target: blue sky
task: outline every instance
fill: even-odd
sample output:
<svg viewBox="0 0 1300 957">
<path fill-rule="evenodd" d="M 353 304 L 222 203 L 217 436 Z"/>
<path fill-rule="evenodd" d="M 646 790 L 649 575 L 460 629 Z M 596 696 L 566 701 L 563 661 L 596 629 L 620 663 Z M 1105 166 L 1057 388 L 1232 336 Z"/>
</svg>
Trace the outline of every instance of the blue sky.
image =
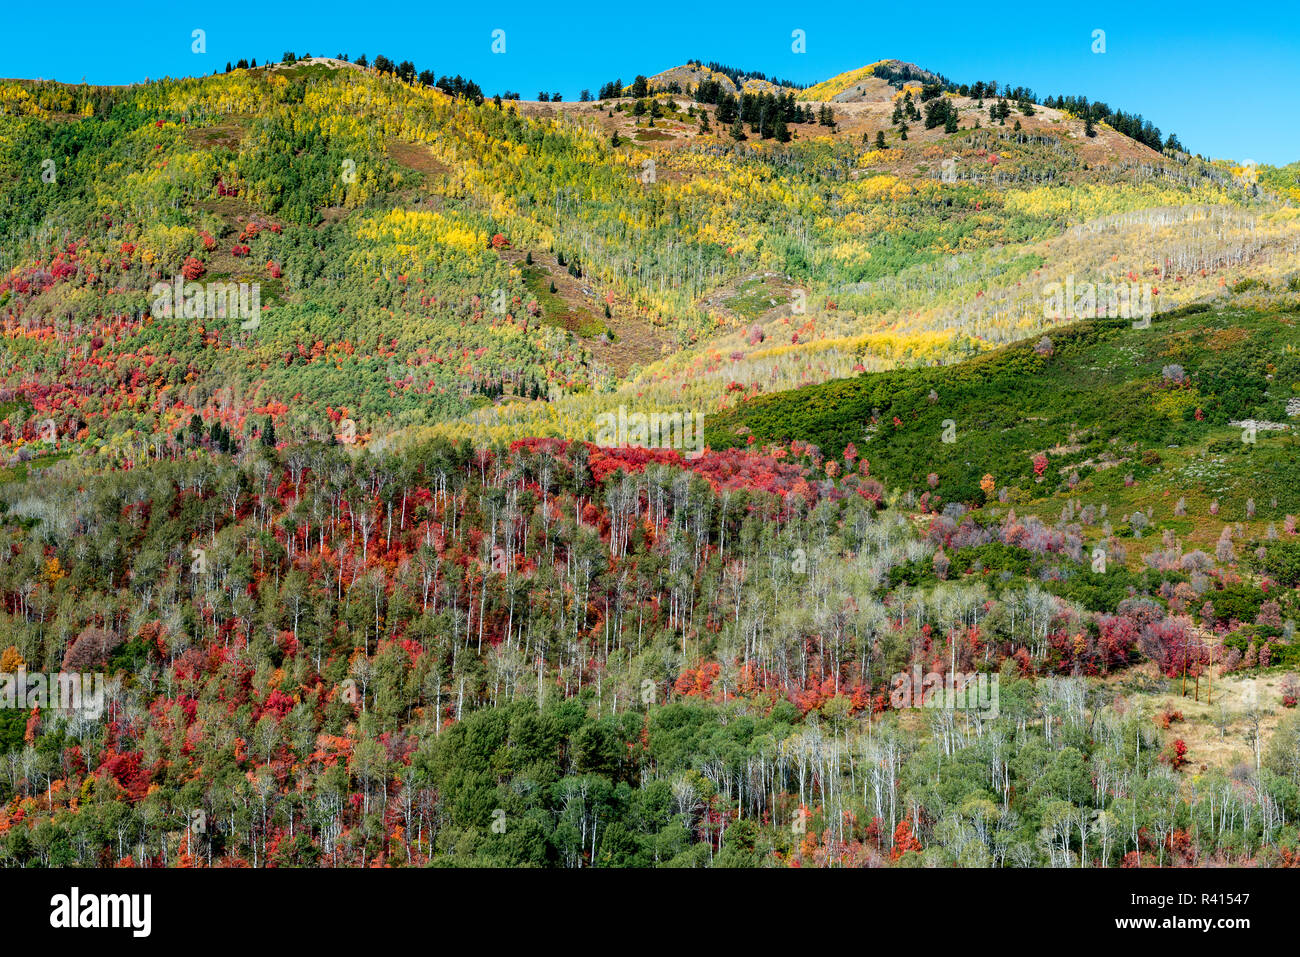
<svg viewBox="0 0 1300 957">
<path fill-rule="evenodd" d="M 991 79 L 1030 87 L 1038 94 L 1079 93 L 1153 120 L 1165 135 L 1175 131 L 1187 148 L 1207 155 L 1279 164 L 1300 160 L 1300 123 L 1296 122 L 1295 100 L 1300 87 L 1300 3 L 1240 6 L 1191 2 L 1170 6 L 1106 0 L 1051 9 L 1048 4 L 1023 5 L 842 3 L 604 4 L 552 3 L 433 4 L 319 1 L 309 4 L 174 4 L 147 0 L 129 5 L 71 2 L 57 5 L 13 4 L 6 15 L 7 32 L 0 42 L 0 76 L 114 83 L 209 72 L 241 57 L 278 60 L 286 49 L 320 55 L 379 53 L 445 74 L 459 73 L 475 80 L 490 94 L 510 89 L 532 99 L 540 89 L 562 92 L 567 100 L 610 79 L 648 75 L 695 57 L 807 83 L 889 56 L 909 60 L 963 82 Z M 207 54 L 191 53 L 193 29 L 206 31 Z M 492 30 L 506 30 L 506 53 L 491 53 Z M 806 53 L 792 53 L 791 33 L 798 28 L 806 34 Z M 1105 53 L 1093 53 L 1093 31 L 1105 30 Z"/>
</svg>

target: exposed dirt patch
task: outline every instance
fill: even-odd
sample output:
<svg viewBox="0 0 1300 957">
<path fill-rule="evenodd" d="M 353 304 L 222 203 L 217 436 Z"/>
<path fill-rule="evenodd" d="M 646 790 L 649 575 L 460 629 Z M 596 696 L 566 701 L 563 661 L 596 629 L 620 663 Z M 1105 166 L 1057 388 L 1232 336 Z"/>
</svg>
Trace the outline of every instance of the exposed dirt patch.
<svg viewBox="0 0 1300 957">
<path fill-rule="evenodd" d="M 323 220 L 317 227 L 340 222 L 347 217 L 348 211 L 346 207 L 340 206 L 330 206 L 319 210 Z"/>
<path fill-rule="evenodd" d="M 195 149 L 209 150 L 223 148 L 238 151 L 248 129 L 242 124 L 235 121 L 204 127 L 186 129 L 185 136 Z"/>
<path fill-rule="evenodd" d="M 268 300 L 272 285 L 278 292 L 282 284 L 269 278 L 265 260 L 255 258 L 255 254 L 238 258 L 232 251 L 233 247 L 241 242 L 239 237 L 250 220 L 265 224 L 275 221 L 261 213 L 241 198 L 228 196 L 194 203 L 196 207 L 216 214 L 223 221 L 224 229 L 220 235 L 214 235 L 217 247 L 203 254 L 202 258 L 207 270 L 205 279 L 231 278 L 240 281 L 260 281 L 263 288 L 263 303 Z"/>
<path fill-rule="evenodd" d="M 384 144 L 388 155 L 397 164 L 428 176 L 440 176 L 450 173 L 450 167 L 436 159 L 427 145 L 407 142 L 395 139 L 390 139 Z"/>
<path fill-rule="evenodd" d="M 522 270 L 531 294 L 542 305 L 544 321 L 565 328 L 581 339 L 596 363 L 623 377 L 632 368 L 658 359 L 672 349 L 670 338 L 642 316 L 632 304 L 621 300 L 587 276 L 575 277 L 569 274 L 567 266 L 560 265 L 554 253 L 533 251 L 531 265 L 526 262 L 528 251 L 520 249 L 501 250 L 501 257 Z M 605 304 L 609 305 L 610 316 L 605 316 Z"/>
<path fill-rule="evenodd" d="M 762 323 L 792 312 L 793 298 L 793 287 L 788 278 L 773 272 L 762 272 L 743 276 L 713 290 L 710 295 L 700 301 L 700 305 L 707 310 L 718 312 L 739 320 Z"/>
<path fill-rule="evenodd" d="M 1188 762 L 1182 773 L 1193 775 L 1217 768 L 1227 772 L 1242 764 L 1254 769 L 1255 751 L 1253 742 L 1254 724 L 1250 717 L 1252 711 L 1259 713 L 1260 752 L 1266 753 L 1270 739 L 1282 718 L 1291 712 L 1282 707 L 1280 686 L 1285 674 L 1278 672 L 1257 675 L 1252 673 L 1214 674 L 1212 694 L 1209 680 L 1203 675 L 1198 685 L 1194 679 L 1188 677 L 1185 697 L 1181 679 L 1164 679 L 1150 662 L 1103 680 L 1125 695 L 1128 706 L 1139 706 L 1153 719 L 1162 711 L 1180 712 L 1183 719 L 1173 721 L 1162 735 L 1167 742 L 1181 739 L 1188 747 Z M 1129 688 L 1138 683 L 1145 684 L 1147 689 L 1130 693 Z"/>
</svg>

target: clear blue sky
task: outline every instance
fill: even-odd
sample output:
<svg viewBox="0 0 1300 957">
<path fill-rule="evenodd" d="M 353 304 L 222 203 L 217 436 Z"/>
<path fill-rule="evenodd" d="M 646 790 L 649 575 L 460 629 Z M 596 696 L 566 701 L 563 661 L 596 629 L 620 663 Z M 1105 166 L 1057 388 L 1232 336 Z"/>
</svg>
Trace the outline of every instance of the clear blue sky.
<svg viewBox="0 0 1300 957">
<path fill-rule="evenodd" d="M 541 90 L 562 92 L 567 100 L 608 80 L 651 74 L 694 57 L 809 83 L 887 56 L 910 60 L 960 82 L 988 79 L 1031 87 L 1038 94 L 1079 93 L 1153 120 L 1163 133 L 1176 132 L 1187 149 L 1212 156 L 1279 164 L 1300 160 L 1300 129 L 1295 108 L 1300 76 L 1300 3 L 1209 4 L 1198 0 L 1172 5 L 1102 0 L 1085 4 L 982 4 L 855 2 L 818 4 L 753 2 L 699 3 L 438 3 L 340 2 L 237 4 L 110 3 L 73 1 L 57 4 L 10 4 L 0 45 L 0 76 L 120 84 L 150 77 L 205 74 L 241 57 L 278 60 L 285 49 L 321 55 L 379 53 L 445 74 L 459 73 L 477 81 L 489 94 L 510 89 L 532 99 Z M 206 30 L 207 54 L 191 53 L 191 31 Z M 491 31 L 506 30 L 506 53 L 491 53 Z M 791 35 L 796 28 L 806 33 L 806 53 L 793 53 Z M 1106 53 L 1093 53 L 1093 30 L 1105 30 Z"/>
</svg>

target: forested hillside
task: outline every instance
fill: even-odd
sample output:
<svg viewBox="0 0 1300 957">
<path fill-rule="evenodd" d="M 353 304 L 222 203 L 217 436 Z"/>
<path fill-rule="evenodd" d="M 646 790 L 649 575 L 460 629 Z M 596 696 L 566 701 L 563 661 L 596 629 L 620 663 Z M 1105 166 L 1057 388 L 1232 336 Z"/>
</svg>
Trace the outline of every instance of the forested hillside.
<svg viewBox="0 0 1300 957">
<path fill-rule="evenodd" d="M 994 83 L 962 84 L 893 59 L 808 87 L 699 60 L 580 99 L 487 97 L 476 84 L 389 61 L 286 60 L 116 88 L 0 80 L 0 673 L 102 673 L 103 709 L 71 711 L 45 699 L 0 707 L 0 863 L 9 866 L 1108 866 L 1297 863 L 1300 798 L 1298 487 L 1300 232 L 1296 167 L 1248 167 L 1191 155 L 1138 114 Z M 697 445 L 599 439 L 630 412 L 703 422 Z M 978 707 L 954 706 L 943 684 L 987 690 Z"/>
</svg>

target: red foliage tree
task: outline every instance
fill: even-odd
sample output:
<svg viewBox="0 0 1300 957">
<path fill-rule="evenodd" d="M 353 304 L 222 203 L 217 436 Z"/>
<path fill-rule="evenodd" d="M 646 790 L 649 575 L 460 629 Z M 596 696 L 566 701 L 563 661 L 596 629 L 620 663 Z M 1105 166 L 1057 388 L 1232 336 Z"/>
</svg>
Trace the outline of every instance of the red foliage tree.
<svg viewBox="0 0 1300 957">
<path fill-rule="evenodd" d="M 919 839 L 913 834 L 911 818 L 905 818 L 896 826 L 893 845 L 890 855 L 892 861 L 896 861 L 909 851 L 919 852 L 923 849 Z"/>
</svg>

